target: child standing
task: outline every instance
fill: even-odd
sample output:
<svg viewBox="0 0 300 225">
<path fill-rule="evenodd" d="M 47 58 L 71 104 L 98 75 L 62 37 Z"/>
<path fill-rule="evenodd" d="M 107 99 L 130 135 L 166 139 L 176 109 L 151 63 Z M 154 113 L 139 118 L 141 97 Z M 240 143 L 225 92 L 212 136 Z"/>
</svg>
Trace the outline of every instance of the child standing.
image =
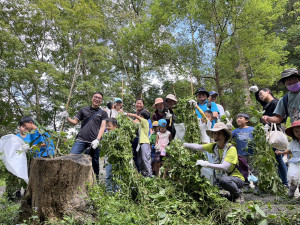
<svg viewBox="0 0 300 225">
<path fill-rule="evenodd" d="M 106 184 L 106 187 L 108 191 L 116 191 L 118 189 L 117 185 L 113 184 L 113 177 L 112 170 L 112 166 L 108 161 L 106 156 L 105 160 L 108 162 L 107 165 L 105 166 L 106 174 L 105 180 Z M 107 132 L 112 131 L 110 130 L 115 130 L 117 127 L 117 120 L 114 118 L 108 118 L 106 121 L 106 128 Z"/>
<path fill-rule="evenodd" d="M 291 198 L 293 197 L 298 185 L 299 191 L 300 189 L 300 120 L 293 122 L 292 126 L 284 131 L 289 136 L 293 138 L 292 142 L 288 145 L 288 149 L 284 151 L 282 151 L 276 150 L 275 154 L 291 154 L 294 156 L 289 160 L 289 164 L 287 177 L 289 185 L 289 190 L 288 197 Z M 300 197 L 297 199 L 300 200 Z"/>
<path fill-rule="evenodd" d="M 247 146 L 249 141 L 254 139 L 252 133 L 254 129 L 253 127 L 247 125 L 247 124 L 249 121 L 250 117 L 248 114 L 244 113 L 239 113 L 237 116 L 236 123 L 237 121 L 238 128 L 232 131 L 232 135 L 236 142 L 237 147 L 237 151 L 238 155 L 240 155 L 244 157 L 247 161 L 249 164 L 249 155 L 251 155 L 253 154 L 253 150 Z"/>
<path fill-rule="evenodd" d="M 161 119 L 158 121 L 159 131 L 157 134 L 156 143 L 156 149 L 158 154 L 159 152 L 160 156 L 160 160 L 157 164 L 156 171 L 156 175 L 160 174 L 159 173 L 159 168 L 161 167 L 162 163 L 162 158 L 166 156 L 166 152 L 165 147 L 172 141 L 172 137 L 171 132 L 167 130 L 167 122 L 165 119 Z"/>
<path fill-rule="evenodd" d="M 123 114 L 135 118 L 140 121 L 140 125 L 139 134 L 140 132 L 139 139 L 140 150 L 137 152 L 137 157 L 139 169 L 142 175 L 146 177 L 152 177 L 151 160 L 151 153 L 149 135 L 149 124 L 148 119 L 150 118 L 150 114 L 146 109 L 145 111 L 144 109 L 139 112 L 139 116 L 135 114 L 129 113 L 125 113 Z"/>
<path fill-rule="evenodd" d="M 155 148 L 157 135 L 158 129 L 158 121 L 154 121 L 152 124 L 153 130 L 153 132 L 150 137 L 151 153 L 151 163 L 153 174 L 157 176 L 159 174 L 157 173 L 156 172 L 157 165 L 160 161 L 160 154 L 156 153 L 156 149 Z"/>
</svg>

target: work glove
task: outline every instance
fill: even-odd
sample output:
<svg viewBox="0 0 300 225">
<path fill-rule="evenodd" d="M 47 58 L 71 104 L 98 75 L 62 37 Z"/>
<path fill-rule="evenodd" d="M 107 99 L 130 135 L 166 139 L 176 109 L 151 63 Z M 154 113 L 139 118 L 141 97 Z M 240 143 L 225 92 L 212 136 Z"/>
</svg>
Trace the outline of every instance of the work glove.
<svg viewBox="0 0 300 225">
<path fill-rule="evenodd" d="M 197 102 L 194 100 L 189 100 L 188 103 L 192 106 L 190 107 L 197 108 Z"/>
<path fill-rule="evenodd" d="M 166 112 L 166 116 L 165 117 L 166 119 L 170 119 L 172 116 L 172 115 L 169 110 Z"/>
<path fill-rule="evenodd" d="M 250 90 L 248 91 L 255 92 L 253 93 L 258 92 L 258 90 L 259 90 L 257 86 L 255 85 L 256 86 L 252 86 L 248 89 Z"/>
<path fill-rule="evenodd" d="M 28 144 L 24 144 L 21 146 L 21 150 L 27 152 L 29 149 L 30 151 L 30 145 Z"/>
<path fill-rule="evenodd" d="M 201 160 L 197 160 L 196 164 L 194 165 L 199 165 L 203 167 L 208 167 L 210 163 L 207 161 Z"/>
<path fill-rule="evenodd" d="M 230 118 L 230 112 L 226 110 L 225 112 L 225 116 L 226 118 Z"/>
<path fill-rule="evenodd" d="M 98 139 L 94 139 L 96 140 L 92 141 L 91 146 L 93 149 L 96 149 L 99 143 L 99 140 Z"/>
<path fill-rule="evenodd" d="M 233 126 L 232 121 L 233 123 L 233 119 L 232 118 L 230 119 L 226 118 L 227 123 L 226 124 L 227 128 L 230 130 L 232 130 Z"/>
<path fill-rule="evenodd" d="M 69 115 L 67 111 L 63 111 L 65 112 L 62 112 L 61 117 L 62 115 L 62 119 L 66 119 L 70 116 Z"/>
<path fill-rule="evenodd" d="M 124 114 L 126 117 L 127 113 L 126 112 L 122 114 Z"/>
</svg>

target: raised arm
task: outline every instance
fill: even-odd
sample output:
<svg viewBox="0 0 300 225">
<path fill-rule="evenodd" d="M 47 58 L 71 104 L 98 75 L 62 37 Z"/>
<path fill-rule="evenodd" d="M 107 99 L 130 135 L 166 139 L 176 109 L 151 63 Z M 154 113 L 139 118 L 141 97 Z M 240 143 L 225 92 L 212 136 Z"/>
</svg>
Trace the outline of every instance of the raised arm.
<svg viewBox="0 0 300 225">
<path fill-rule="evenodd" d="M 133 117 L 139 120 L 140 121 L 141 121 L 141 117 L 135 114 L 131 113 L 124 113 L 125 115 Z"/>
<path fill-rule="evenodd" d="M 195 150 L 200 151 L 205 151 L 205 148 L 204 150 L 203 145 L 196 144 L 192 143 L 184 143 L 184 147 L 186 147 L 186 148 Z"/>
</svg>

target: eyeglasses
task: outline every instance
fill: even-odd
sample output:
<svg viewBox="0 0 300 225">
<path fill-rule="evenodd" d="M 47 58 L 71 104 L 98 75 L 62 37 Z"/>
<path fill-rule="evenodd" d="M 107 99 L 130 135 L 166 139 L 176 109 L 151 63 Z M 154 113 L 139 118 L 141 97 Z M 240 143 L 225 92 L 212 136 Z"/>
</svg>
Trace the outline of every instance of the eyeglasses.
<svg viewBox="0 0 300 225">
<path fill-rule="evenodd" d="M 96 99 L 102 100 L 102 97 L 94 96 L 92 97 Z"/>
</svg>

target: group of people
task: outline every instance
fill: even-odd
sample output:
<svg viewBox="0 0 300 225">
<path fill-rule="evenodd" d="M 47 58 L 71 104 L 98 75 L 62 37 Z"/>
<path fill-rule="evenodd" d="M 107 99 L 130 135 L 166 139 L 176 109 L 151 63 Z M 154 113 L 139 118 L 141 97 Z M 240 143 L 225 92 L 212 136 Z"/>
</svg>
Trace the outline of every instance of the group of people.
<svg viewBox="0 0 300 225">
<path fill-rule="evenodd" d="M 151 118 L 149 111 L 145 109 L 143 99 L 137 99 L 135 103 L 136 113 L 123 113 L 123 103 L 122 98 L 115 98 L 113 104 L 102 110 L 100 106 L 103 100 L 103 95 L 100 91 L 93 94 L 91 106 L 81 108 L 73 119 L 67 112 L 63 112 L 63 116 L 70 124 L 76 125 L 81 121 L 81 127 L 78 133 L 74 145 L 69 153 L 80 154 L 90 148 L 88 152 L 91 156 L 93 168 L 97 178 L 99 177 L 99 142 L 104 133 L 117 127 L 116 117 L 120 112 L 132 118 L 134 123 L 140 123 L 140 128 L 135 138 L 132 142 L 133 157 L 137 170 L 146 177 L 158 176 L 164 157 L 168 157 L 165 147 L 174 139 L 176 132 L 175 128 L 176 116 L 173 109 L 177 103 L 176 97 L 170 93 L 165 99 L 157 98 L 152 106 L 155 110 Z M 209 92 L 201 86 L 195 93 L 196 101 L 191 99 L 190 104 L 195 108 L 195 112 L 200 120 L 205 117 L 210 122 L 207 128 L 206 133 L 211 139 L 203 144 L 195 143 L 183 143 L 186 148 L 207 152 L 211 154 L 210 161 L 199 160 L 195 164 L 214 169 L 214 177 L 224 189 L 230 192 L 229 198 L 233 200 L 238 199 L 242 201 L 242 188 L 246 180 L 244 176 L 238 168 L 240 154 L 251 165 L 251 159 L 253 152 L 247 145 L 253 134 L 253 127 L 247 125 L 251 116 L 245 113 L 239 113 L 236 119 L 238 128 L 232 131 L 232 125 L 220 122 L 224 112 L 224 108 L 216 102 L 218 95 L 215 91 Z M 285 151 L 274 150 L 278 164 L 280 178 L 285 186 L 289 186 L 289 197 L 293 196 L 296 188 L 300 185 L 300 91 L 300 75 L 296 69 L 287 69 L 282 72 L 280 82 L 284 84 L 288 91 L 287 95 L 277 101 L 268 88 L 259 89 L 255 86 L 250 87 L 250 91 L 254 92 L 257 100 L 263 107 L 264 113 L 261 122 L 265 124 L 276 123 L 278 127 L 289 115 L 292 126 L 286 130 L 286 134 L 294 139 Z M 21 119 L 20 126 L 29 131 L 36 130 L 36 135 L 40 134 L 31 118 L 25 117 Z M 54 154 L 54 146 L 49 149 L 45 147 L 49 142 L 45 140 L 44 151 L 38 155 L 43 157 Z M 290 160 L 289 173 L 285 164 L 282 159 L 282 154 L 289 154 L 292 153 L 294 157 Z M 111 182 L 111 167 L 107 165 L 107 180 Z M 233 137 L 236 142 L 236 147 L 229 143 Z M 25 138 L 22 134 L 20 138 Z M 45 138 L 44 134 L 40 137 Z"/>
</svg>

